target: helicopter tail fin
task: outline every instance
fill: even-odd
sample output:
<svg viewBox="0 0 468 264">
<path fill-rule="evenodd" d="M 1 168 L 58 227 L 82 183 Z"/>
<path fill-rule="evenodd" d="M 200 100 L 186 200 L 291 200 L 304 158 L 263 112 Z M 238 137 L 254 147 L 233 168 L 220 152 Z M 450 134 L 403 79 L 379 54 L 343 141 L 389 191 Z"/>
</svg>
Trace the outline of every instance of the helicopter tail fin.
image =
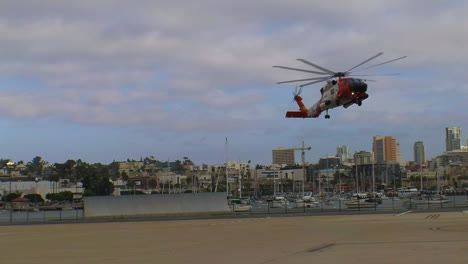
<svg viewBox="0 0 468 264">
<path fill-rule="evenodd" d="M 300 111 L 290 111 L 286 112 L 286 118 L 307 118 L 311 116 L 308 116 L 308 110 L 305 106 L 302 101 L 302 97 L 301 97 L 298 95 L 297 94 L 294 98 L 294 99 L 298 105 Z"/>
</svg>

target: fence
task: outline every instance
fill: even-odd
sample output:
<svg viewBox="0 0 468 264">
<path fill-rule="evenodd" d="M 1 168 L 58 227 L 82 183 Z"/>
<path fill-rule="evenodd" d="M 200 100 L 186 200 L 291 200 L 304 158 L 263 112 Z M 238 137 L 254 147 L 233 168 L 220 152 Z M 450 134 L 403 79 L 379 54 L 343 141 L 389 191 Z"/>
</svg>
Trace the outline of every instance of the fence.
<svg viewBox="0 0 468 264">
<path fill-rule="evenodd" d="M 348 201 L 344 201 L 340 200 L 319 202 L 318 204 L 300 203 L 291 202 L 282 204 L 278 207 L 278 204 L 273 204 L 273 202 L 252 203 L 252 206 L 242 212 L 238 212 L 234 206 L 231 206 L 231 212 L 223 215 L 227 217 L 231 215 L 242 215 L 247 217 L 250 215 L 267 215 L 282 214 L 311 215 L 325 213 L 340 213 L 344 214 L 355 213 L 402 212 L 410 210 L 414 212 L 421 211 L 439 211 L 468 210 L 468 194 L 464 195 L 447 196 L 447 200 L 438 200 L 425 199 L 423 200 L 410 198 L 406 199 L 390 198 L 383 200 L 381 204 L 377 202 L 371 203 L 364 202 L 352 205 L 355 208 L 349 208 Z M 69 222 L 82 222 L 87 220 L 82 210 L 27 211 L 16 211 L 4 209 L 0 211 L 0 224 L 31 224 L 46 223 Z M 199 218 L 210 217 L 205 214 L 200 213 Z M 154 216 L 149 219 L 160 219 Z"/>
<path fill-rule="evenodd" d="M 62 210 L 40 211 L 24 211 L 4 210 L 0 210 L 0 224 L 10 223 L 15 224 L 21 224 L 46 223 L 68 221 L 84 220 L 83 210 L 79 209 L 75 210 Z"/>
<path fill-rule="evenodd" d="M 260 202 L 252 203 L 251 207 L 247 210 L 231 205 L 231 211 L 235 214 L 309 214 L 329 212 L 341 213 L 360 212 L 366 213 L 375 212 L 400 212 L 409 210 L 418 211 L 468 210 L 468 195 L 455 195 L 453 196 L 448 196 L 446 200 L 433 200 L 429 198 L 423 199 L 417 199 L 413 198 L 401 199 L 395 197 L 391 197 L 380 202 L 374 201 L 373 203 L 357 201 L 353 203 L 349 201 L 338 200 L 330 201 L 325 201 L 313 203 L 299 203 L 291 202 L 282 204 L 279 206 L 277 202 Z"/>
</svg>

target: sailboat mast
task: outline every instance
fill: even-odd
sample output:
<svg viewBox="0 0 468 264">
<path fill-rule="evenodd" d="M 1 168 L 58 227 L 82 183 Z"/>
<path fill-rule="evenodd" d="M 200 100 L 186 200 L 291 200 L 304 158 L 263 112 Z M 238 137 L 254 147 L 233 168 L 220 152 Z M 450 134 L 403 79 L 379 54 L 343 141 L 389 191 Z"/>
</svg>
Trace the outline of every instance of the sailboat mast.
<svg viewBox="0 0 468 264">
<path fill-rule="evenodd" d="M 228 171 L 228 153 L 227 155 L 228 149 L 227 150 L 228 146 L 228 140 L 226 136 L 225 145 L 225 155 L 226 165 L 225 169 L 226 183 L 226 193 L 228 197 L 229 195 L 229 188 Z"/>
<path fill-rule="evenodd" d="M 303 198 L 304 194 L 305 177 L 306 172 L 305 167 L 305 148 L 304 141 L 302 141 L 302 154 L 301 152 L 302 156 L 302 191 L 301 195 Z"/>
<path fill-rule="evenodd" d="M 214 192 L 217 192 L 219 179 L 220 173 L 221 171 L 221 167 L 218 167 L 218 169 L 216 181 L 215 188 Z"/>
<path fill-rule="evenodd" d="M 238 159 L 239 161 L 238 163 L 239 167 L 239 171 L 238 175 L 239 179 L 239 197 L 242 198 L 242 181 L 241 170 L 241 166 L 240 159 Z"/>
</svg>

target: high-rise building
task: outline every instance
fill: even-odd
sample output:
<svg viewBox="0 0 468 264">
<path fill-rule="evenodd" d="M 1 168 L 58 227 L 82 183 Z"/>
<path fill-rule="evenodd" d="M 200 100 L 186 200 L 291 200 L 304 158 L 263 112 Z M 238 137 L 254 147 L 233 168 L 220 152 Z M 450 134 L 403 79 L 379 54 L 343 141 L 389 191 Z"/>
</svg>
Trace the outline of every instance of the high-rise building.
<svg viewBox="0 0 468 264">
<path fill-rule="evenodd" d="M 406 165 L 405 164 L 405 160 L 404 162 L 400 149 L 400 145 L 398 142 L 396 146 L 397 159 L 397 163 L 398 163 L 402 166 Z"/>
<path fill-rule="evenodd" d="M 396 139 L 389 136 L 375 136 L 373 139 L 373 150 L 375 157 L 375 163 L 396 162 L 400 162 L 401 157 L 399 151 L 399 147 L 397 143 Z"/>
<path fill-rule="evenodd" d="M 295 163 L 294 149 L 285 149 L 280 147 L 280 148 L 272 150 L 272 158 L 273 164 L 284 165 L 294 165 Z"/>
<path fill-rule="evenodd" d="M 424 146 L 422 141 L 418 141 L 414 143 L 414 159 L 415 163 L 422 165 L 423 164 L 426 162 L 425 157 L 425 151 Z"/>
<path fill-rule="evenodd" d="M 337 156 L 340 160 L 342 164 L 345 163 L 347 163 L 349 159 L 349 150 L 347 146 L 339 146 L 337 147 L 337 151 L 336 158 Z"/>
<path fill-rule="evenodd" d="M 460 127 L 447 127 L 446 130 L 446 151 L 460 150 L 461 149 L 461 145 L 460 132 L 461 131 Z"/>
<path fill-rule="evenodd" d="M 356 165 L 363 165 L 372 164 L 372 154 L 371 152 L 363 151 L 359 151 L 361 152 L 356 152 L 354 155 L 354 161 Z"/>
<path fill-rule="evenodd" d="M 318 163 L 320 169 L 334 169 L 338 166 L 340 165 L 341 161 L 338 157 L 332 156 L 326 156 L 328 157 L 324 157 L 320 158 L 319 163 L 319 165 Z"/>
</svg>

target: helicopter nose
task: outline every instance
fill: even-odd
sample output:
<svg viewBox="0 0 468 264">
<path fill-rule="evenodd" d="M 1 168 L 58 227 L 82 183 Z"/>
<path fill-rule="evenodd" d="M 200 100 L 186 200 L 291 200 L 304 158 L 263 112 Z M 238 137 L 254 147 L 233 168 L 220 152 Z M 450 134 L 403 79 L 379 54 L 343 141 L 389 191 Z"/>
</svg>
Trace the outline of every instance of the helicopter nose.
<svg viewBox="0 0 468 264">
<path fill-rule="evenodd" d="M 361 81 L 355 81 L 351 83 L 349 87 L 351 92 L 356 92 L 363 93 L 367 91 L 367 84 L 365 82 Z"/>
</svg>

